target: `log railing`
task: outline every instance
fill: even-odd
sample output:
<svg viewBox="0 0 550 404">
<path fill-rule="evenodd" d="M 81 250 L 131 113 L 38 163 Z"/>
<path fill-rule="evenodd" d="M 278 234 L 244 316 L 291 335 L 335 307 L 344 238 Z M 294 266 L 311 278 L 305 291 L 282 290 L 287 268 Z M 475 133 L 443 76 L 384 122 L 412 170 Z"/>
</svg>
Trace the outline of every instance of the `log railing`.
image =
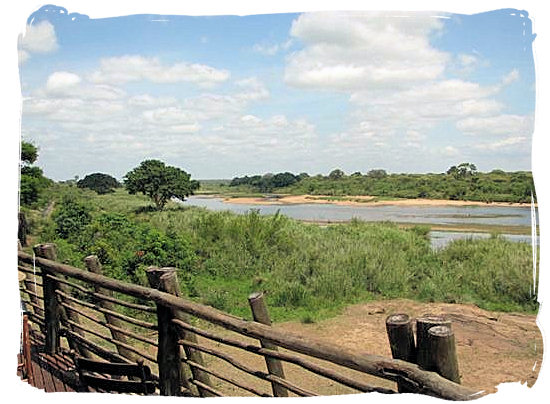
<svg viewBox="0 0 550 404">
<path fill-rule="evenodd" d="M 53 352 L 63 348 L 62 335 L 71 349 L 77 349 L 84 356 L 103 358 L 108 361 L 134 363 L 139 357 L 152 368 L 161 395 L 186 395 L 208 397 L 227 395 L 285 396 L 311 396 L 323 394 L 313 390 L 324 380 L 341 385 L 339 392 L 374 392 L 387 394 L 396 393 L 387 382 L 377 386 L 377 378 L 396 382 L 400 391 L 415 392 L 452 400 L 467 400 L 479 397 L 477 392 L 441 376 L 437 366 L 429 371 L 422 368 L 405 355 L 394 359 L 340 347 L 271 327 L 267 310 L 260 294 L 250 295 L 249 300 L 255 321 L 248 321 L 207 306 L 179 297 L 176 269 L 172 268 L 149 268 L 147 275 L 151 287 L 126 283 L 102 275 L 97 257 L 86 257 L 87 271 L 51 260 L 53 245 L 42 245 L 34 249 L 35 255 L 18 251 L 19 269 L 26 277 L 21 284 L 22 299 L 30 321 L 44 332 L 46 350 Z M 319 381 L 303 386 L 296 384 L 293 374 L 306 371 Z"/>
</svg>

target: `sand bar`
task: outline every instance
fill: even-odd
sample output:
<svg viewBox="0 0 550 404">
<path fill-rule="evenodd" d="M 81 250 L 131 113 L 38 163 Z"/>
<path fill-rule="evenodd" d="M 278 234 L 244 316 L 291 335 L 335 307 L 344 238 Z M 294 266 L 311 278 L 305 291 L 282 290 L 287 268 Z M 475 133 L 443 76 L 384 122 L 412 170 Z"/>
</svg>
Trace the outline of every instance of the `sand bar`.
<svg viewBox="0 0 550 404">
<path fill-rule="evenodd" d="M 477 201 L 451 200 L 435 199 L 408 199 L 378 200 L 376 196 L 349 196 L 335 197 L 343 199 L 329 199 L 336 198 L 332 196 L 316 195 L 281 195 L 274 197 L 222 197 L 224 202 L 236 204 L 273 205 L 312 204 L 330 204 L 348 206 L 386 206 L 390 205 L 395 206 L 490 206 L 513 207 L 531 207 L 531 203 L 493 202 L 488 203 Z"/>
</svg>

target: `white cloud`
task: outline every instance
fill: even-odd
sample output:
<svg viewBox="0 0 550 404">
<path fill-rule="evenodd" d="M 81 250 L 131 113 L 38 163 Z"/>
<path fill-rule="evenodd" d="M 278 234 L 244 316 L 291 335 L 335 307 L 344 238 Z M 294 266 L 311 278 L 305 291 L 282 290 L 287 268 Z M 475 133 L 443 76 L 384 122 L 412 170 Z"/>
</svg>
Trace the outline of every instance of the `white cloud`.
<svg viewBox="0 0 550 404">
<path fill-rule="evenodd" d="M 148 94 L 140 94 L 142 95 L 137 95 L 129 98 L 127 103 L 131 106 L 143 108 L 161 107 L 164 106 L 174 105 L 177 101 L 174 97 L 154 97 Z"/>
<path fill-rule="evenodd" d="M 532 115 L 520 115 L 502 114 L 488 117 L 470 117 L 460 120 L 456 124 L 457 128 L 464 133 L 473 135 L 525 136 L 530 136 L 534 129 L 534 120 Z"/>
<path fill-rule="evenodd" d="M 516 69 L 515 69 L 511 71 L 506 75 L 504 76 L 502 80 L 502 84 L 506 86 L 518 80 L 519 80 L 520 76 L 519 71 Z"/>
<path fill-rule="evenodd" d="M 423 14 L 403 14 L 399 16 L 389 13 L 335 12 L 325 12 L 301 14 L 292 24 L 291 35 L 306 45 L 302 50 L 292 53 L 289 57 L 285 72 L 285 80 L 288 84 L 300 87 L 330 89 L 347 91 L 351 90 L 385 88 L 398 88 L 423 81 L 436 79 L 442 75 L 449 55 L 432 47 L 429 42 L 429 36 L 441 30 L 442 24 L 440 20 Z"/>
<path fill-rule="evenodd" d="M 26 26 L 26 30 L 24 34 L 20 35 L 18 43 L 20 63 L 23 63 L 29 59 L 33 53 L 42 54 L 52 53 L 58 49 L 58 44 L 54 26 L 49 21 L 42 21 L 38 23 Z"/>
<path fill-rule="evenodd" d="M 82 80 L 78 75 L 68 72 L 62 71 L 58 71 L 60 72 L 55 72 L 48 77 L 46 84 L 46 91 L 51 92 L 65 91 L 68 89 L 75 88 Z"/>
<path fill-rule="evenodd" d="M 254 52 L 256 52 L 268 56 L 272 56 L 280 52 L 288 50 L 293 44 L 292 38 L 286 41 L 281 43 L 273 43 L 269 44 L 265 43 L 258 44 L 254 44 L 252 48 Z"/>
<path fill-rule="evenodd" d="M 482 143 L 475 145 L 476 149 L 480 150 L 491 151 L 495 151 L 513 146 L 516 147 L 519 145 L 523 145 L 527 144 L 528 140 L 525 136 L 512 136 L 507 138 L 493 142 L 487 143 Z"/>
<path fill-rule="evenodd" d="M 90 81 L 97 83 L 106 83 L 118 85 L 133 81 L 147 80 L 156 83 L 166 83 L 187 82 L 194 83 L 200 86 L 209 87 L 225 81 L 229 79 L 230 75 L 229 71 L 212 67 L 204 64 L 181 62 L 169 65 L 165 65 L 157 58 L 149 58 L 138 55 L 126 55 L 124 56 L 107 58 L 101 59 L 99 69 L 91 74 Z"/>
</svg>

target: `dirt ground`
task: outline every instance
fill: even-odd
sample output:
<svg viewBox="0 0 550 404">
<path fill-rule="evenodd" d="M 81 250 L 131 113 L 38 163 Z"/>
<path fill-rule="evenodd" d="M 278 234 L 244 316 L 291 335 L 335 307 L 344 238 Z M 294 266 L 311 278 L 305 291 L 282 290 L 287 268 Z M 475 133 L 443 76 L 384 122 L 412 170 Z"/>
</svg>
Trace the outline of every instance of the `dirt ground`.
<svg viewBox="0 0 550 404">
<path fill-rule="evenodd" d="M 531 386 L 535 383 L 542 360 L 542 336 L 536 324 L 536 315 L 491 312 L 469 305 L 430 303 L 421 303 L 408 300 L 390 300 L 350 306 L 339 316 L 313 324 L 305 324 L 298 322 L 287 322 L 273 325 L 277 328 L 323 341 L 329 344 L 389 357 L 391 353 L 385 329 L 385 320 L 388 315 L 396 313 L 406 313 L 412 318 L 427 314 L 443 315 L 451 320 L 455 336 L 462 384 L 478 391 L 495 392 L 498 384 L 508 382 L 521 382 Z M 303 387 L 324 395 L 354 393 L 355 391 L 305 371 L 295 365 L 284 363 L 286 378 Z M 242 374 L 230 365 L 218 359 L 208 358 L 208 364 L 235 378 L 246 382 L 267 393 L 271 390 L 268 383 Z M 225 351 L 234 358 L 252 367 L 265 370 L 265 365 L 262 358 L 237 349 L 223 347 Z M 347 375 L 381 387 L 395 388 L 395 383 L 338 367 L 334 365 L 316 361 L 334 369 L 338 369 Z M 217 388 L 229 395 L 248 395 L 242 390 L 230 387 L 225 383 L 217 383 Z M 203 344 L 220 348 L 220 345 L 204 340 Z"/>
</svg>

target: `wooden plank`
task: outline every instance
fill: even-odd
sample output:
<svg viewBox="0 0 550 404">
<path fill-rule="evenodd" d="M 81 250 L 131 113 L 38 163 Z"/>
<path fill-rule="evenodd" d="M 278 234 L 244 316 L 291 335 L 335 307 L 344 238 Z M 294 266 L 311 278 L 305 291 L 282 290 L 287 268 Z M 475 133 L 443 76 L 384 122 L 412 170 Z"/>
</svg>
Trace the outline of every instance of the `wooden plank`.
<svg viewBox="0 0 550 404">
<path fill-rule="evenodd" d="M 118 363 L 113 363 L 109 362 L 92 360 L 84 358 L 77 358 L 76 363 L 77 367 L 83 370 L 100 373 L 106 373 L 111 375 L 126 376 L 131 376 L 142 377 L 142 367 L 136 364 Z M 143 370 L 147 379 L 151 377 L 151 372 L 149 366 L 143 366 Z"/>
</svg>

